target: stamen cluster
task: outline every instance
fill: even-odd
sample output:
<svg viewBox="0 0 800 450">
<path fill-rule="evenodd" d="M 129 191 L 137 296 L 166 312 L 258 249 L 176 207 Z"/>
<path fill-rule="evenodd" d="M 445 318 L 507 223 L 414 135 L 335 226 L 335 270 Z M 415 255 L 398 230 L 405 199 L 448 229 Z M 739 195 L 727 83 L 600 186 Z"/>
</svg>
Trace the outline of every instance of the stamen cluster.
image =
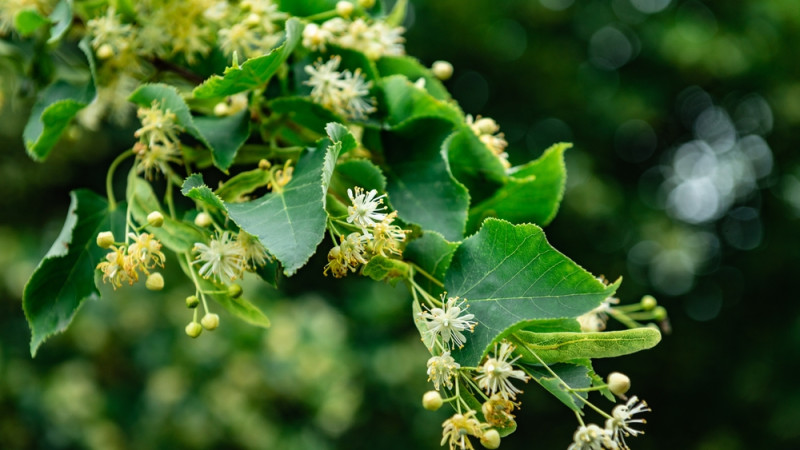
<svg viewBox="0 0 800 450">
<path fill-rule="evenodd" d="M 326 62 L 319 61 L 305 67 L 305 71 L 310 77 L 304 84 L 311 86 L 312 90 L 310 94 L 312 100 L 342 116 L 355 120 L 364 119 L 369 114 L 375 111 L 374 99 L 368 97 L 372 83 L 366 81 L 359 68 L 352 72 L 348 70 L 337 71 L 342 58 L 337 55 L 331 58 Z"/>
<path fill-rule="evenodd" d="M 129 233 L 128 237 L 133 243 L 120 245 L 102 245 L 106 248 L 113 250 L 105 255 L 106 260 L 99 263 L 96 268 L 103 272 L 103 282 L 109 282 L 115 290 L 126 282 L 131 286 L 139 280 L 139 271 L 149 276 L 155 267 L 164 267 L 165 256 L 161 249 L 162 245 L 152 234 L 146 233 L 139 234 Z M 98 239 L 99 245 L 102 240 Z"/>
<path fill-rule="evenodd" d="M 360 51 L 372 60 L 376 60 L 383 56 L 392 55 L 403 55 L 405 51 L 403 44 L 405 39 L 401 36 L 405 30 L 401 27 L 393 27 L 381 21 L 369 21 L 359 18 L 352 20 L 336 17 L 319 25 L 312 23 L 306 26 L 303 33 L 303 45 L 312 50 L 325 51 L 327 43 Z"/>
</svg>

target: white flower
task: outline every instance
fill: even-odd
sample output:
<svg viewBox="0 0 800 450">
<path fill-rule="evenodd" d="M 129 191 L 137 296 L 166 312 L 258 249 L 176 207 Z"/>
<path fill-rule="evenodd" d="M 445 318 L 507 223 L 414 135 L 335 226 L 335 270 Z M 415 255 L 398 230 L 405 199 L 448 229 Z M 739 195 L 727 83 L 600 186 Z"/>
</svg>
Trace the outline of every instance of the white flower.
<svg viewBox="0 0 800 450">
<path fill-rule="evenodd" d="M 362 188 L 356 186 L 353 190 L 348 189 L 348 195 L 353 205 L 348 207 L 348 213 L 347 222 L 356 224 L 364 228 L 375 225 L 375 224 L 384 220 L 388 214 L 381 212 L 386 208 L 382 206 L 384 195 L 377 196 L 377 191 L 373 189 L 367 192 Z"/>
<path fill-rule="evenodd" d="M 350 234 L 344 239 L 343 239 L 340 245 L 341 256 L 343 260 L 347 262 L 352 268 L 351 270 L 354 271 L 358 264 L 367 264 L 367 259 L 365 259 L 365 249 L 364 244 L 369 239 L 369 235 L 355 232 Z"/>
<path fill-rule="evenodd" d="M 639 413 L 651 411 L 645 401 L 640 401 L 636 396 L 632 396 L 626 404 L 616 406 L 612 412 L 612 418 L 607 419 L 606 424 L 606 431 L 621 448 L 627 449 L 628 447 L 624 439 L 625 436 L 636 436 L 645 432 L 632 428 L 631 425 L 636 423 L 645 424 L 647 420 L 641 419 L 634 419 L 633 416 Z"/>
<path fill-rule="evenodd" d="M 318 61 L 304 68 L 311 78 L 303 83 L 312 87 L 310 95 L 313 101 L 331 110 L 340 115 L 353 119 L 362 119 L 375 110 L 372 99 L 366 97 L 369 93 L 371 82 L 367 82 L 358 68 L 354 73 L 347 70 L 341 72 L 337 70 L 341 61 L 340 56 L 335 56 L 325 63 Z"/>
<path fill-rule="evenodd" d="M 506 400 L 516 398 L 516 394 L 522 392 L 512 384 L 510 378 L 515 378 L 526 382 L 530 378 L 521 370 L 514 370 L 512 365 L 520 356 L 508 360 L 516 347 L 504 340 L 500 345 L 499 352 L 497 342 L 495 345 L 494 352 L 495 356 L 487 359 L 486 362 L 477 369 L 478 374 L 475 379 L 480 387 L 490 395 L 498 393 Z"/>
<path fill-rule="evenodd" d="M 455 375 L 455 371 L 459 369 L 460 365 L 450 356 L 450 352 L 446 351 L 439 356 L 434 356 L 429 359 L 427 363 L 427 367 L 428 381 L 432 381 L 436 390 L 440 390 L 440 386 L 445 386 L 452 389 L 453 385 L 452 379 Z"/>
<path fill-rule="evenodd" d="M 458 448 L 462 450 L 474 449 L 468 437 L 470 435 L 480 437 L 483 435 L 483 431 L 486 426 L 482 424 L 475 418 L 476 410 L 470 410 L 464 414 L 456 414 L 442 423 L 443 431 L 443 437 L 440 445 L 444 445 L 448 441 L 450 450 L 454 450 Z"/>
<path fill-rule="evenodd" d="M 474 319 L 474 314 L 461 314 L 466 311 L 466 307 L 462 308 L 464 301 L 458 302 L 459 297 L 450 297 L 442 308 L 436 307 L 424 312 L 419 313 L 419 316 L 426 321 L 427 333 L 435 336 L 441 336 L 444 346 L 451 348 L 457 346 L 462 348 L 467 338 L 461 331 L 468 330 L 472 331 L 477 323 Z"/>
<path fill-rule="evenodd" d="M 606 324 L 608 319 L 608 312 L 612 303 L 616 304 L 620 301 L 615 298 L 609 297 L 596 308 L 576 318 L 580 325 L 582 332 L 595 332 L 602 331 L 606 328 Z"/>
<path fill-rule="evenodd" d="M 241 229 L 237 237 L 237 242 L 244 250 L 245 261 L 250 269 L 255 270 L 272 260 L 259 239 L 242 230 Z"/>
<path fill-rule="evenodd" d="M 568 450 L 593 450 L 614 449 L 618 448 L 616 444 L 611 438 L 607 431 L 594 424 L 590 424 L 587 426 L 580 426 L 574 435 L 573 442 L 568 448 Z"/>
<path fill-rule="evenodd" d="M 231 280 L 235 280 L 241 277 L 246 265 L 245 249 L 235 240 L 231 236 L 230 232 L 226 231 L 210 241 L 208 245 L 201 243 L 195 243 L 194 249 L 198 254 L 194 263 L 204 263 L 199 270 L 199 274 L 205 278 L 214 277 L 220 280 L 227 278 Z"/>
<path fill-rule="evenodd" d="M 390 224 L 397 215 L 396 211 L 393 211 L 381 221 L 374 224 L 370 229 L 371 237 L 370 243 L 372 252 L 376 255 L 380 255 L 384 257 L 388 256 L 386 252 L 396 255 L 402 254 L 399 247 L 400 242 L 404 241 L 406 235 L 410 231 L 404 230 L 399 226 Z"/>
<path fill-rule="evenodd" d="M 344 71 L 340 84 L 341 95 L 344 102 L 343 108 L 346 113 L 347 117 L 354 119 L 364 119 L 367 115 L 376 111 L 371 99 L 366 98 L 369 94 L 369 89 L 371 86 L 371 82 L 367 82 L 361 73 L 359 68 L 352 73 L 349 71 Z"/>
</svg>

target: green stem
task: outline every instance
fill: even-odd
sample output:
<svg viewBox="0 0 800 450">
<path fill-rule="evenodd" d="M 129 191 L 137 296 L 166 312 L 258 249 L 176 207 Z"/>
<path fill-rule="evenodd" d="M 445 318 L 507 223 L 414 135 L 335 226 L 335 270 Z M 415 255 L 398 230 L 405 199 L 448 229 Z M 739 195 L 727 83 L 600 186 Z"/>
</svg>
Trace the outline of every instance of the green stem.
<svg viewBox="0 0 800 450">
<path fill-rule="evenodd" d="M 625 314 L 620 312 L 613 309 L 609 309 L 608 314 L 621 323 L 626 326 L 630 328 L 639 328 L 644 325 L 638 323 L 631 319 Z"/>
<path fill-rule="evenodd" d="M 311 22 L 321 20 L 325 20 L 333 18 L 338 16 L 336 9 L 322 12 L 302 18 L 306 21 Z"/>
<path fill-rule="evenodd" d="M 117 205 L 116 201 L 114 197 L 113 188 L 113 176 L 115 171 L 121 162 L 133 154 L 133 149 L 125 151 L 121 154 L 113 161 L 109 167 L 106 178 L 106 187 L 109 209 L 113 211 Z"/>
<path fill-rule="evenodd" d="M 167 205 L 169 212 L 171 218 L 175 219 L 176 215 L 173 196 L 173 183 L 168 181 L 165 194 L 165 201 Z"/>
<path fill-rule="evenodd" d="M 438 286 L 442 288 L 444 288 L 444 284 L 419 266 L 416 263 L 410 262 L 410 265 L 414 268 L 416 272 L 418 272 L 425 277 Z"/>
<path fill-rule="evenodd" d="M 186 261 L 189 272 L 196 287 L 196 291 L 200 294 L 200 298 L 202 302 L 204 310 L 207 314 L 210 310 L 208 309 L 204 291 L 200 287 L 199 281 L 192 267 L 192 264 L 190 256 L 188 253 L 184 253 L 183 255 Z"/>
</svg>

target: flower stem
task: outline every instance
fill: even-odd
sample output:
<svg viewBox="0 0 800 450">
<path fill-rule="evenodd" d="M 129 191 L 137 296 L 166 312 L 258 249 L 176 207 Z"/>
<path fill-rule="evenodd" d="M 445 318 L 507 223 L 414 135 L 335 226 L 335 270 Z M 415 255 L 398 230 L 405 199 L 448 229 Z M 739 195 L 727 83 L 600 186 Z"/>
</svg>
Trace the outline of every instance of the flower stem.
<svg viewBox="0 0 800 450">
<path fill-rule="evenodd" d="M 444 288 L 444 284 L 419 266 L 416 263 L 410 262 L 410 265 L 414 268 L 416 272 L 418 272 L 425 277 L 438 286 L 442 288 Z"/>
<path fill-rule="evenodd" d="M 113 188 L 113 175 L 119 164 L 129 157 L 133 155 L 133 150 L 127 150 L 121 154 L 113 161 L 109 167 L 106 177 L 106 188 L 109 207 L 110 210 L 114 210 L 117 205 L 116 201 L 114 197 Z"/>
</svg>

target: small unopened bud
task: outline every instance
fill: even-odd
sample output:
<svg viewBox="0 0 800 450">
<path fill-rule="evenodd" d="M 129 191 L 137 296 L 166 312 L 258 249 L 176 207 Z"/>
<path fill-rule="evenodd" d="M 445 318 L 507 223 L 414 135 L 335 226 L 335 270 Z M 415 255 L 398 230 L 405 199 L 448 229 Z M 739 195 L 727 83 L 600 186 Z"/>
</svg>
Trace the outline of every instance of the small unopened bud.
<svg viewBox="0 0 800 450">
<path fill-rule="evenodd" d="M 202 332 L 203 328 L 199 323 L 195 322 L 191 322 L 185 327 L 185 331 L 187 335 L 193 338 L 197 338 Z"/>
<path fill-rule="evenodd" d="M 338 15 L 347 18 L 352 14 L 354 10 L 354 6 L 351 2 L 347 1 L 340 1 L 336 3 L 336 11 Z"/>
<path fill-rule="evenodd" d="M 443 400 L 439 392 L 435 391 L 428 391 L 423 395 L 422 402 L 423 406 L 426 410 L 435 411 L 439 409 L 443 405 Z"/>
<path fill-rule="evenodd" d="M 232 284 L 228 286 L 227 291 L 229 296 L 233 298 L 239 298 L 242 294 L 243 290 L 241 286 L 238 284 Z"/>
<path fill-rule="evenodd" d="M 656 300 L 653 296 L 649 295 L 645 295 L 641 300 L 641 307 L 645 310 L 650 310 L 654 309 L 657 305 L 657 301 Z"/>
<path fill-rule="evenodd" d="M 145 285 L 147 289 L 154 291 L 158 291 L 163 289 L 164 285 L 164 279 L 162 275 L 158 272 L 154 272 L 149 274 L 146 280 Z"/>
<path fill-rule="evenodd" d="M 480 442 L 485 448 L 490 449 L 495 449 L 499 448 L 501 439 L 498 431 L 494 429 L 489 429 L 484 432 L 480 438 Z"/>
<path fill-rule="evenodd" d="M 258 164 L 258 168 L 261 170 L 267 170 L 271 167 L 271 163 L 267 160 L 265 159 L 261 159 Z"/>
<path fill-rule="evenodd" d="M 196 308 L 199 304 L 199 300 L 197 296 L 193 295 L 186 297 L 185 303 L 188 308 L 192 309 Z"/>
<path fill-rule="evenodd" d="M 202 319 L 201 318 L 201 323 L 204 328 L 210 331 L 216 329 L 219 325 L 219 315 L 212 313 L 206 313 Z"/>
<path fill-rule="evenodd" d="M 245 18 L 244 23 L 250 25 L 256 25 L 260 24 L 262 20 L 258 13 L 251 13 Z"/>
<path fill-rule="evenodd" d="M 208 227 L 212 222 L 210 215 L 204 212 L 201 212 L 196 216 L 194 221 L 195 225 L 199 226 L 200 227 Z"/>
<path fill-rule="evenodd" d="M 662 306 L 657 306 L 657 307 L 653 309 L 653 316 L 655 320 L 659 320 L 659 321 L 663 320 L 667 318 L 667 309 Z"/>
<path fill-rule="evenodd" d="M 114 51 L 112 46 L 106 43 L 107 44 L 103 44 L 97 49 L 96 53 L 99 59 L 108 59 L 114 56 Z"/>
<path fill-rule="evenodd" d="M 147 221 L 150 226 L 156 227 L 160 227 L 164 224 L 164 219 L 163 214 L 157 211 L 154 211 L 147 215 Z"/>
<path fill-rule="evenodd" d="M 96 242 L 98 246 L 105 249 L 109 247 L 114 244 L 115 240 L 112 232 L 108 231 L 104 231 L 99 233 L 96 239 Z"/>
<path fill-rule="evenodd" d="M 359 5 L 364 8 L 367 9 L 368 9 L 372 8 L 375 4 L 375 0 L 358 0 Z"/>
<path fill-rule="evenodd" d="M 499 127 L 495 121 L 490 118 L 487 117 L 479 119 L 475 122 L 475 126 L 480 130 L 481 134 L 492 134 L 496 133 L 499 129 Z"/>
<path fill-rule="evenodd" d="M 613 372 L 607 376 L 607 381 L 608 389 L 614 394 L 618 396 L 624 395 L 630 388 L 631 383 L 629 377 L 619 372 Z"/>
<path fill-rule="evenodd" d="M 433 73 L 438 79 L 443 80 L 447 80 L 452 77 L 454 69 L 451 63 L 442 60 L 438 60 L 433 63 L 431 69 Z"/>
<path fill-rule="evenodd" d="M 221 102 L 216 104 L 213 111 L 215 116 L 224 116 L 228 115 L 229 111 L 229 107 L 227 103 L 223 102 Z"/>
</svg>

